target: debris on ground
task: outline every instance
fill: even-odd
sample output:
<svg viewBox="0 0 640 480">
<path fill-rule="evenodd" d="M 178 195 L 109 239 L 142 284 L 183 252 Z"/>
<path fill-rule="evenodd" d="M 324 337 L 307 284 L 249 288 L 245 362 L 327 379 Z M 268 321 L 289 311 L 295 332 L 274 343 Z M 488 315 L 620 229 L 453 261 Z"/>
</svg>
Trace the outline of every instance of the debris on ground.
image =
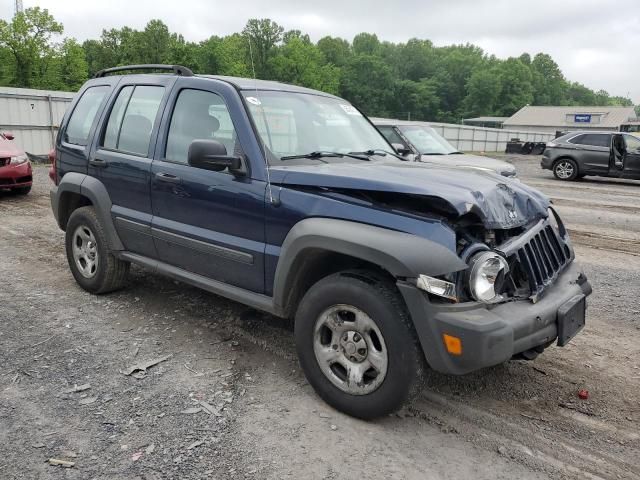
<svg viewBox="0 0 640 480">
<path fill-rule="evenodd" d="M 74 387 L 66 390 L 63 393 L 67 394 L 72 393 L 77 393 L 85 391 L 91 388 L 91 385 L 88 383 L 80 385 L 74 384 Z"/>
<path fill-rule="evenodd" d="M 67 468 L 71 468 L 75 466 L 75 462 L 59 459 L 53 458 L 49 458 L 48 461 L 49 464 L 55 466 L 61 466 Z"/>
<path fill-rule="evenodd" d="M 94 403 L 96 400 L 97 402 L 98 397 L 88 397 L 81 399 L 79 402 L 78 401 L 79 405 L 88 405 Z"/>
<path fill-rule="evenodd" d="M 138 451 L 134 453 L 131 458 L 134 462 L 138 460 L 143 456 L 143 452 L 142 451 Z"/>
<path fill-rule="evenodd" d="M 169 354 L 164 356 L 134 365 L 121 372 L 123 375 L 130 376 L 136 372 L 146 373 L 147 369 L 151 368 L 151 367 L 163 362 L 167 360 L 173 356 L 173 354 Z"/>
<path fill-rule="evenodd" d="M 200 412 L 204 410 L 200 407 L 193 407 L 191 408 L 186 409 L 180 412 L 183 414 L 195 414 Z"/>
<path fill-rule="evenodd" d="M 582 389 L 578 391 L 578 397 L 583 400 L 587 400 L 589 397 L 589 392 L 587 391 L 588 390 Z"/>
<path fill-rule="evenodd" d="M 204 442 L 202 439 L 201 441 L 197 441 L 191 444 L 187 447 L 187 450 L 191 450 L 200 446 L 204 444 Z"/>
</svg>

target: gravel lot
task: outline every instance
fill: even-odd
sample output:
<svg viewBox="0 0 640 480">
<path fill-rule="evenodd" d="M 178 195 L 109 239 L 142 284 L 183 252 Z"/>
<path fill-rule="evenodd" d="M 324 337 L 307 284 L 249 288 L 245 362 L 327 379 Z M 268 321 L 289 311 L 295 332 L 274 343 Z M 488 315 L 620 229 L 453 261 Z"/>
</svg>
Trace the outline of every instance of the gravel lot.
<svg viewBox="0 0 640 480">
<path fill-rule="evenodd" d="M 572 233 L 578 257 L 594 286 L 585 329 L 567 348 L 550 348 L 534 362 L 514 361 L 460 378 L 430 373 L 426 392 L 404 412 L 371 423 L 348 418 L 325 405 L 308 386 L 295 359 L 291 325 L 229 301 L 133 267 L 129 288 L 100 298 L 79 290 L 67 268 L 62 235 L 49 210 L 47 168 L 36 167 L 34 191 L 25 198 L 0 193 L 0 478 L 5 479 L 50 479 L 359 478 L 472 478 L 484 479 L 577 478 L 640 479 L 640 222 L 640 182 L 588 178 L 574 183 L 555 182 L 550 172 L 539 170 L 539 157 L 500 156 L 517 165 L 520 178 L 551 196 Z M 131 367 L 164 358 L 162 362 L 127 376 Z M 72 468 L 50 465 L 49 458 L 75 463 Z M 589 390 L 589 400 L 578 399 L 579 389 Z"/>
</svg>

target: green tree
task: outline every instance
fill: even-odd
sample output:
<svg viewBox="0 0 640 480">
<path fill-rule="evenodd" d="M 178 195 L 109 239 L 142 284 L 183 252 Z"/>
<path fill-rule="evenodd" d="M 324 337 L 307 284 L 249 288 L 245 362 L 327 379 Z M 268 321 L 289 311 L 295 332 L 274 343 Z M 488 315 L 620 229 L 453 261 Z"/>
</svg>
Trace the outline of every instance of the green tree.
<svg viewBox="0 0 640 480">
<path fill-rule="evenodd" d="M 500 97 L 500 103 L 496 110 L 497 115 L 510 116 L 525 105 L 533 103 L 533 94 L 532 75 L 530 69 L 517 58 L 510 58 L 500 64 L 499 71 L 499 75 L 501 86 Z"/>
<path fill-rule="evenodd" d="M 324 56 L 327 62 L 336 66 L 341 67 L 345 65 L 349 60 L 351 56 L 351 50 L 349 42 L 341 38 L 326 36 L 318 41 L 317 46 Z"/>
<path fill-rule="evenodd" d="M 378 57 L 371 55 L 355 55 L 343 69 L 340 86 L 340 94 L 349 100 L 368 114 L 374 116 L 384 116 L 388 114 L 393 95 L 394 79 L 391 68 Z"/>
<path fill-rule="evenodd" d="M 565 93 L 567 86 L 566 81 L 557 63 L 548 54 L 538 53 L 530 63 L 532 74 L 532 78 L 534 101 L 534 105 L 562 105 L 566 102 Z"/>
<path fill-rule="evenodd" d="M 11 52 L 15 65 L 15 76 L 13 84 L 24 87 L 31 87 L 34 83 L 34 75 L 38 74 L 41 69 L 41 63 L 47 62 L 54 53 L 54 47 L 52 43 L 52 37 L 63 32 L 63 26 L 54 19 L 47 9 L 42 10 L 38 7 L 33 7 L 15 15 L 10 23 L 0 20 L 0 48 L 6 48 Z"/>
<path fill-rule="evenodd" d="M 249 41 L 256 73 L 259 78 L 269 78 L 268 64 L 269 60 L 275 52 L 276 47 L 282 40 L 284 28 L 279 25 L 275 22 L 269 19 L 250 19 L 247 23 L 242 33 Z"/>
<path fill-rule="evenodd" d="M 60 66 L 61 80 L 65 89 L 74 91 L 79 89 L 88 78 L 88 65 L 85 56 L 84 48 L 74 39 L 65 39 L 61 47 L 60 56 Z"/>
<path fill-rule="evenodd" d="M 352 43 L 353 52 L 357 55 L 374 55 L 378 54 L 381 45 L 377 35 L 363 32 L 356 35 L 353 40 Z"/>
<path fill-rule="evenodd" d="M 491 115 L 496 112 L 501 92 L 501 82 L 500 77 L 496 69 L 480 69 L 473 72 L 467 83 L 467 94 L 464 100 L 464 111 L 466 117 L 472 117 L 486 115 Z"/>
</svg>

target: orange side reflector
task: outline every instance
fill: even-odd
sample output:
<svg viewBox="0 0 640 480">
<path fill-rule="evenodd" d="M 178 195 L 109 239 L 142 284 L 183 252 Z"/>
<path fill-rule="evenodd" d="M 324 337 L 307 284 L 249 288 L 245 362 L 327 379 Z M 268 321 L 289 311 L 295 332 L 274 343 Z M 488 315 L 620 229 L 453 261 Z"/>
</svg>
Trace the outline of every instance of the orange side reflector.
<svg viewBox="0 0 640 480">
<path fill-rule="evenodd" d="M 456 355 L 458 356 L 462 354 L 462 344 L 460 338 L 446 334 L 443 334 L 443 340 L 447 350 L 451 355 Z"/>
</svg>

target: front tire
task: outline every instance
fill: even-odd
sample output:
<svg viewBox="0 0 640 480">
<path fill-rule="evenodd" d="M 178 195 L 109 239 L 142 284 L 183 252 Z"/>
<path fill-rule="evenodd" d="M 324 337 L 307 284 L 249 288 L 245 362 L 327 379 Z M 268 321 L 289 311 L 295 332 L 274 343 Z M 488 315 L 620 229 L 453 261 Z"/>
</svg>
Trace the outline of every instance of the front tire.
<svg viewBox="0 0 640 480">
<path fill-rule="evenodd" d="M 577 163 L 573 160 L 568 158 L 561 158 L 554 163 L 553 170 L 554 175 L 557 179 L 567 181 L 571 181 L 576 179 L 579 175 L 579 171 Z"/>
<path fill-rule="evenodd" d="M 123 287 L 126 282 L 130 264 L 116 258 L 109 249 L 105 233 L 93 207 L 87 206 L 79 208 L 72 213 L 67 224 L 65 239 L 66 253 L 70 269 L 77 283 L 84 289 L 95 294 L 107 293 Z"/>
<path fill-rule="evenodd" d="M 300 363 L 308 380 L 320 397 L 333 407 L 352 416 L 364 419 L 371 419 L 394 412 L 420 391 L 425 361 L 405 305 L 394 284 L 383 276 L 367 271 L 348 271 L 331 275 L 319 281 L 305 294 L 297 310 L 295 321 L 295 340 Z"/>
</svg>

